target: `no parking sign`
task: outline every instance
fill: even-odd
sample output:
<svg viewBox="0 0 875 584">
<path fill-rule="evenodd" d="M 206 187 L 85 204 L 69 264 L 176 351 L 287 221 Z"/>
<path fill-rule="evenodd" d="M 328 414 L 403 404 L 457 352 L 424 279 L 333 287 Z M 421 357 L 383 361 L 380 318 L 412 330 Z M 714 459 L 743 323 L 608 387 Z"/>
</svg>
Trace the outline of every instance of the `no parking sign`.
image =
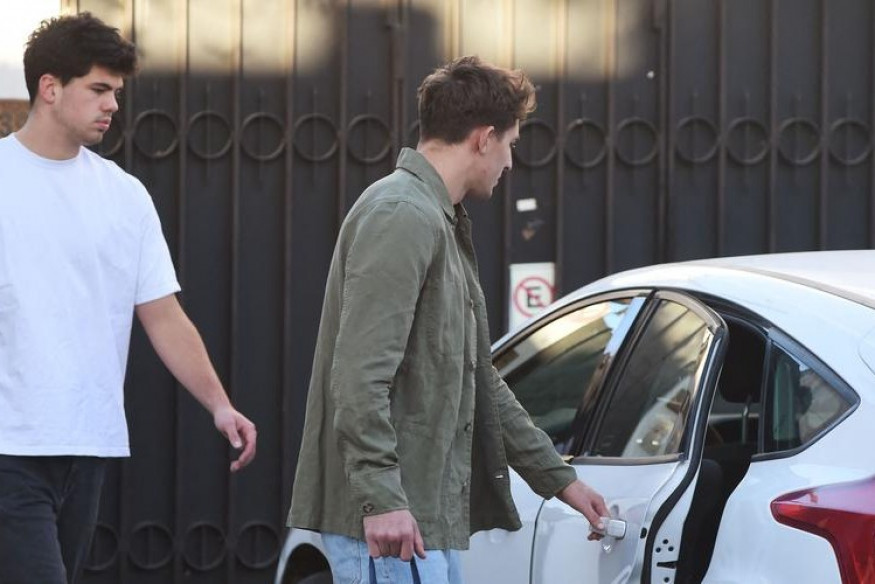
<svg viewBox="0 0 875 584">
<path fill-rule="evenodd" d="M 510 268 L 509 323 L 510 330 L 516 327 L 527 319 L 537 314 L 553 302 L 555 296 L 554 285 L 555 266 L 552 262 L 536 263 L 512 264 Z"/>
</svg>

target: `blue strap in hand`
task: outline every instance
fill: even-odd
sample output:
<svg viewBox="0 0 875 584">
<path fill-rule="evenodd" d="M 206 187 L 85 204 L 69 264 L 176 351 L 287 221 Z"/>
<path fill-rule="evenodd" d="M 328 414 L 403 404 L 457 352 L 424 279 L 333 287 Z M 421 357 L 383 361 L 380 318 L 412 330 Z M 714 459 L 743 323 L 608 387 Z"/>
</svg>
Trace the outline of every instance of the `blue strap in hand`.
<svg viewBox="0 0 875 584">
<path fill-rule="evenodd" d="M 369 584 L 378 584 L 374 559 L 375 558 L 369 557 Z M 410 564 L 413 582 L 413 584 L 421 584 L 420 578 L 416 564 L 415 558 L 411 558 Z"/>
</svg>

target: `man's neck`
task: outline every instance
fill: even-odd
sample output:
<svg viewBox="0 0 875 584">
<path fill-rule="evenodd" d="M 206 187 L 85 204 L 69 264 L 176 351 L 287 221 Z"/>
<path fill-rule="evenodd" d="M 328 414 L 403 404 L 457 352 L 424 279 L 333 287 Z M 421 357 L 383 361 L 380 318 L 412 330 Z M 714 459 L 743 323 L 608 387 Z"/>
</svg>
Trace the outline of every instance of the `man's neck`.
<svg viewBox="0 0 875 584">
<path fill-rule="evenodd" d="M 465 197 L 468 188 L 467 181 L 468 165 L 471 157 L 465 152 L 465 143 L 450 145 L 434 140 L 425 142 L 420 142 L 417 147 L 417 151 L 424 156 L 433 167 L 444 182 L 453 205 L 460 203 Z"/>
<path fill-rule="evenodd" d="M 68 160 L 76 157 L 79 153 L 81 146 L 66 140 L 62 132 L 51 123 L 32 111 L 23 127 L 15 133 L 15 138 L 30 151 L 41 157 L 52 160 Z"/>
</svg>

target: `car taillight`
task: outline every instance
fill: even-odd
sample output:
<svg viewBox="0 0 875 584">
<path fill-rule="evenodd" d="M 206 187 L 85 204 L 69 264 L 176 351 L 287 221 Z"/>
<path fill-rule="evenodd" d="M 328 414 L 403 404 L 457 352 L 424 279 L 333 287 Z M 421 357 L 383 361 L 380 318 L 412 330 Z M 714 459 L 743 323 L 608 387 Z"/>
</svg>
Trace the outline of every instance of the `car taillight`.
<svg viewBox="0 0 875 584">
<path fill-rule="evenodd" d="M 834 549 L 838 562 L 843 584 L 865 584 L 875 582 L 875 477 L 860 481 L 823 486 L 787 494 L 776 499 L 771 504 L 771 511 L 776 520 L 783 524 L 815 534 L 828 540 Z"/>
</svg>

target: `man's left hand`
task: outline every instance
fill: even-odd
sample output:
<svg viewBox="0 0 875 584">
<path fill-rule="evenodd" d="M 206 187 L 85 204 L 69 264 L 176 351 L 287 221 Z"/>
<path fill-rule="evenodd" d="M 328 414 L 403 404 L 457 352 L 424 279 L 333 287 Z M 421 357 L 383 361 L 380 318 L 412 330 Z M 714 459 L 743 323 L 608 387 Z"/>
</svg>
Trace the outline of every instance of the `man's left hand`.
<svg viewBox="0 0 875 584">
<path fill-rule="evenodd" d="M 231 406 L 216 409 L 213 416 L 215 426 L 228 440 L 235 449 L 242 450 L 238 458 L 231 463 L 230 470 L 236 472 L 249 464 L 255 458 L 257 435 L 255 425 L 248 419 Z"/>
<path fill-rule="evenodd" d="M 611 516 L 603 497 L 593 489 L 579 480 L 575 480 L 556 495 L 560 500 L 570 506 L 584 515 L 591 525 L 604 529 L 601 518 Z M 601 539 L 601 535 L 592 531 L 587 539 L 594 540 Z"/>
</svg>

